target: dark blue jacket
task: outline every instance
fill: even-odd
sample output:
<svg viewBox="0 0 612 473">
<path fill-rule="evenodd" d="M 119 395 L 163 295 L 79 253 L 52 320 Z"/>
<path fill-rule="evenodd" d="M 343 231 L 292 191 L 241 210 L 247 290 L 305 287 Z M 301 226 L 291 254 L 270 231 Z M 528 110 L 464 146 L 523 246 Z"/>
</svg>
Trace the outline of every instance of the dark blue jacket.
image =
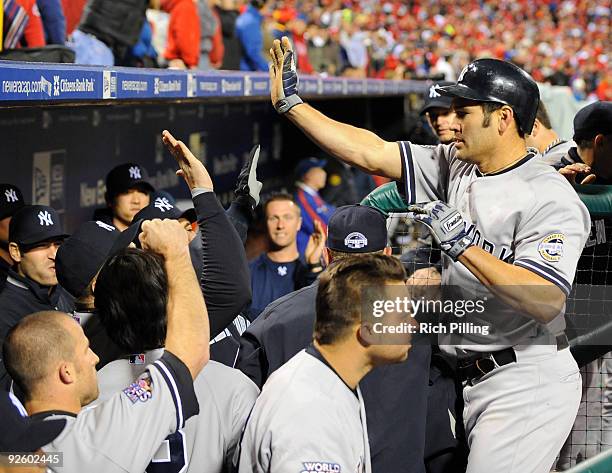
<svg viewBox="0 0 612 473">
<path fill-rule="evenodd" d="M 47 44 L 57 44 L 64 45 L 66 38 L 66 22 L 62 5 L 61 0 L 36 0 L 36 3 L 40 12 L 45 34 Z"/>
</svg>

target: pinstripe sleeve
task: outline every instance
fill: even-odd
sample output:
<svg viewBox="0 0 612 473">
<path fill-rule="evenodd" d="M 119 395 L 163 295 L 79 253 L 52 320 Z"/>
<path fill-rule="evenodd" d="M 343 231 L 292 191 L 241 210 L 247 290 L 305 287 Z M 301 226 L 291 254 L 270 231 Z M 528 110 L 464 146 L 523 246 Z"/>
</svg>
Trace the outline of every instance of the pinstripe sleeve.
<svg viewBox="0 0 612 473">
<path fill-rule="evenodd" d="M 425 146 L 415 145 L 407 141 L 399 141 L 399 145 L 402 168 L 402 181 L 398 188 L 403 193 L 407 203 L 412 204 L 429 202 L 435 200 L 444 200 L 445 191 L 449 173 L 449 147 L 444 145 L 432 146 Z"/>
</svg>

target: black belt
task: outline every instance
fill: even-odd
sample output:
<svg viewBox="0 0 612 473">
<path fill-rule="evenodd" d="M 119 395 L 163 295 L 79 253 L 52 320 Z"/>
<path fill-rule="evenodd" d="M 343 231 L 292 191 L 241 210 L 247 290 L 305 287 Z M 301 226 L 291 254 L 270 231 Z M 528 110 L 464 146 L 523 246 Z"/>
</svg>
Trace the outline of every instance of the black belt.
<svg viewBox="0 0 612 473">
<path fill-rule="evenodd" d="M 466 357 L 459 357 L 457 360 L 457 373 L 460 381 L 465 382 L 472 383 L 497 368 L 517 361 L 516 354 L 513 348 L 511 347 L 502 350 L 491 352 L 478 352 Z M 556 337 L 557 351 L 570 347 L 566 334 L 561 334 Z"/>
</svg>

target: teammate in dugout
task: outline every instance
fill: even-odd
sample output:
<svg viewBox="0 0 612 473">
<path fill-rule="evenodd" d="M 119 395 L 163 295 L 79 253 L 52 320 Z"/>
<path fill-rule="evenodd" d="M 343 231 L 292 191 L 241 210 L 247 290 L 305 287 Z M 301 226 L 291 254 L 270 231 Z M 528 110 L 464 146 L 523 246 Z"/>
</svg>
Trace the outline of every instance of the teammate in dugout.
<svg viewBox="0 0 612 473">
<path fill-rule="evenodd" d="M 564 306 L 590 226 L 589 213 L 565 179 L 527 150 L 524 136 L 532 130 L 539 100 L 538 86 L 528 74 L 513 64 L 495 59 L 481 59 L 466 65 L 455 85 L 441 88 L 439 93 L 453 97 L 455 143 L 424 148 L 407 142 L 388 143 L 371 132 L 332 120 L 305 103 L 297 96 L 298 81 L 289 40 L 274 41 L 270 73 L 272 102 L 278 113 L 283 114 L 329 154 L 368 172 L 400 180 L 408 205 L 414 205 L 413 217 L 429 227 L 443 248 L 442 282 L 492 296 L 497 309 L 485 312 L 479 322 L 491 325 L 490 336 L 466 335 L 460 344 L 443 347 L 463 367 L 465 411 L 464 423 L 470 449 L 467 471 L 471 473 L 495 471 L 514 472 L 548 472 L 574 421 L 580 398 L 581 378 L 565 337 Z"/>
<path fill-rule="evenodd" d="M 405 286 L 405 271 L 398 259 L 382 254 L 349 257 L 331 265 L 319 278 L 316 300 L 317 305 L 313 342 L 277 370 L 265 384 L 246 425 L 241 445 L 239 473 L 338 472 L 372 473 L 364 402 L 358 385 L 362 378 L 377 366 L 405 361 L 410 347 L 410 335 L 403 336 L 392 344 L 374 344 L 366 341 L 372 336 L 372 324 L 362 321 L 363 288 L 378 288 L 377 297 L 389 297 L 388 285 L 394 290 Z M 403 314 L 400 320 L 411 321 L 410 316 Z"/>
<path fill-rule="evenodd" d="M 187 420 L 198 413 L 200 407 L 192 383 L 209 360 L 209 325 L 204 299 L 189 257 L 187 233 L 178 222 L 170 220 L 155 220 L 143 223 L 140 239 L 143 248 L 159 253 L 163 257 L 168 283 L 167 331 L 165 337 L 166 350 L 163 356 L 145 368 L 144 373 L 105 402 L 91 409 L 81 409 L 99 395 L 95 367 L 98 357 L 90 350 L 88 341 L 79 325 L 69 315 L 59 312 L 41 312 L 29 315 L 9 332 L 3 348 L 4 358 L 8 372 L 25 394 L 25 407 L 34 419 L 65 419 L 66 425 L 58 436 L 49 440 L 41 449 L 46 453 L 63 452 L 63 467 L 49 467 L 56 472 L 143 472 L 162 442 L 169 435 L 183 428 Z M 2 435 L 12 435 L 3 429 Z"/>
</svg>

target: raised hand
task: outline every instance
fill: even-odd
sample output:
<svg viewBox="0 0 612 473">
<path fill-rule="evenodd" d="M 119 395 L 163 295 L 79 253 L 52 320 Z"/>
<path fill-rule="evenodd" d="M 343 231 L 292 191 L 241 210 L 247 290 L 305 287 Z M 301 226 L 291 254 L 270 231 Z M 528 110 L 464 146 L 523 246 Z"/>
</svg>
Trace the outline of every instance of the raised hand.
<svg viewBox="0 0 612 473">
<path fill-rule="evenodd" d="M 177 162 L 180 169 L 176 171 L 176 174 L 183 177 L 190 189 L 201 188 L 214 189 L 211 177 L 201 161 L 197 159 L 189 149 L 182 141 L 176 140 L 169 131 L 165 130 L 162 133 L 162 140 Z"/>
<path fill-rule="evenodd" d="M 271 100 L 274 107 L 278 113 L 283 114 L 287 112 L 296 105 L 303 103 L 298 94 L 299 77 L 297 73 L 294 54 L 289 39 L 284 35 L 281 41 L 274 39 L 273 46 L 270 50 L 272 61 L 270 68 L 270 80 Z"/>
</svg>

